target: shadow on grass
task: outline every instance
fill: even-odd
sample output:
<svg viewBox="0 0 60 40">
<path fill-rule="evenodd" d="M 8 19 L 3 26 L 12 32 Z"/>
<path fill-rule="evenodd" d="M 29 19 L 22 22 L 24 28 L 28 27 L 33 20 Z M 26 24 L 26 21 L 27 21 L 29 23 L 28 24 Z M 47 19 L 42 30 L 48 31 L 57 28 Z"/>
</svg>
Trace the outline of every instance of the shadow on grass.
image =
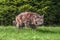
<svg viewBox="0 0 60 40">
<path fill-rule="evenodd" d="M 59 33 L 60 35 L 60 32 L 55 31 L 51 30 L 43 29 L 36 29 L 37 32 L 49 33 Z"/>
</svg>

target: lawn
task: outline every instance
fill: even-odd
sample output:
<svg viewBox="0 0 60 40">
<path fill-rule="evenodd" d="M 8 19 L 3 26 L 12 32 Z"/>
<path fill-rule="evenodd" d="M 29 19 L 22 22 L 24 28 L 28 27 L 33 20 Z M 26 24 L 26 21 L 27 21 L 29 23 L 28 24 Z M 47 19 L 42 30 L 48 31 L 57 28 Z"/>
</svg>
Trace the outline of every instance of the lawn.
<svg viewBox="0 0 60 40">
<path fill-rule="evenodd" d="M 16 27 L 12 26 L 0 26 L 0 40 L 60 40 L 60 27 L 59 26 L 53 27 L 55 26 L 50 27 L 52 26 L 47 27 L 49 26 L 45 27 L 47 26 L 41 26 L 37 28 L 34 30 L 33 30 L 29 28 L 17 29 Z"/>
</svg>

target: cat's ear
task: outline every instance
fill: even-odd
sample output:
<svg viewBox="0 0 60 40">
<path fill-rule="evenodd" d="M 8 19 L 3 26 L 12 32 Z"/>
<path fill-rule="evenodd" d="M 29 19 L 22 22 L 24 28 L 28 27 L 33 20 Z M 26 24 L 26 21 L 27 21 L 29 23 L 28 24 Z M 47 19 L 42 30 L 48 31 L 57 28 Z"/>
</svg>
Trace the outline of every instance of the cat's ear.
<svg viewBox="0 0 60 40">
<path fill-rule="evenodd" d="M 44 14 L 40 16 L 42 17 L 40 18 L 44 18 Z"/>
</svg>

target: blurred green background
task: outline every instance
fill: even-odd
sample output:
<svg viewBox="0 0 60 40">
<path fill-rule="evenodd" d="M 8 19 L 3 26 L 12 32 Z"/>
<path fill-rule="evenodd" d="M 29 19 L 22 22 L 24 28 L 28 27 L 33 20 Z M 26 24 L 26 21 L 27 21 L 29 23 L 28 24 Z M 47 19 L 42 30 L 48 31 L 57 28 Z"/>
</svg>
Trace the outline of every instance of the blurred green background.
<svg viewBox="0 0 60 40">
<path fill-rule="evenodd" d="M 44 14 L 44 25 L 59 25 L 60 23 L 60 0 L 0 0 L 0 25 L 12 25 L 12 22 L 15 18 L 15 16 L 22 12 L 26 11 L 30 11 L 35 12 L 39 14 Z"/>
</svg>

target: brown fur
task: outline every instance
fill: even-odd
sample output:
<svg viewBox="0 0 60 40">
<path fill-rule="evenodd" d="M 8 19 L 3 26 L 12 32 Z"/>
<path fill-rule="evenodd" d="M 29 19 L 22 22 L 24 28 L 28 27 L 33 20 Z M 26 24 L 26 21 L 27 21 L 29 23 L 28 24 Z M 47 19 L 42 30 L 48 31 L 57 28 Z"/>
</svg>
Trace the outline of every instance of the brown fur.
<svg viewBox="0 0 60 40">
<path fill-rule="evenodd" d="M 16 25 L 18 28 L 23 27 L 29 25 L 30 25 L 31 28 L 36 28 L 36 27 L 38 20 L 42 22 L 40 23 L 43 24 L 42 21 L 43 23 L 43 17 L 35 13 L 31 12 L 24 12 L 20 13 L 20 14 L 16 16 Z"/>
</svg>

